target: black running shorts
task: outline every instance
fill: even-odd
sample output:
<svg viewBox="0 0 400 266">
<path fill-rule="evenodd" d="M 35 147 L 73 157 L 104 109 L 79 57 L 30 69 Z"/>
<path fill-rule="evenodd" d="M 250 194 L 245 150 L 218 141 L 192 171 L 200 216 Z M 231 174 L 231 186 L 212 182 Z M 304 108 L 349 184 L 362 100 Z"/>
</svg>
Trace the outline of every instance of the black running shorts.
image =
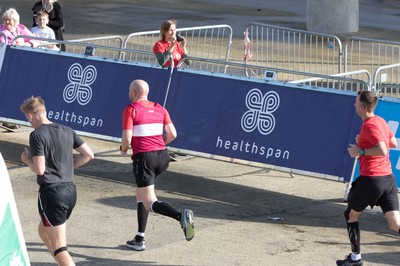
<svg viewBox="0 0 400 266">
<path fill-rule="evenodd" d="M 49 227 L 57 226 L 63 224 L 70 216 L 75 205 L 77 200 L 77 196 L 76 187 L 73 182 L 67 182 L 65 183 L 53 184 L 41 187 L 39 191 L 38 200 L 38 209 L 44 226 Z"/>
<path fill-rule="evenodd" d="M 168 168 L 170 160 L 167 149 L 165 150 L 146 152 L 135 154 L 133 157 L 133 173 L 135 177 L 137 187 L 146 187 L 155 184 L 157 177 Z"/>
<path fill-rule="evenodd" d="M 384 214 L 389 211 L 399 210 L 398 193 L 397 187 L 395 179 L 393 175 L 387 176 L 379 176 L 372 177 L 364 176 L 360 176 L 353 182 L 349 193 L 348 200 L 348 206 L 352 209 L 358 212 L 362 211 L 370 205 L 372 209 L 375 206 L 380 206 Z"/>
</svg>

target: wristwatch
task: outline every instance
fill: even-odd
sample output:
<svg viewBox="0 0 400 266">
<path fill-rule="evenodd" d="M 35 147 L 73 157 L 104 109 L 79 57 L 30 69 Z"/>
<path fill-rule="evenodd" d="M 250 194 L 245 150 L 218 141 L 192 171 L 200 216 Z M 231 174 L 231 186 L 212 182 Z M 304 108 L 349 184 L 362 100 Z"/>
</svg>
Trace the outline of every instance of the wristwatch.
<svg viewBox="0 0 400 266">
<path fill-rule="evenodd" d="M 123 150 L 121 145 L 119 149 L 121 152 L 127 152 L 128 148 L 124 149 Z"/>
<path fill-rule="evenodd" d="M 365 150 L 363 147 L 361 150 L 360 148 L 359 154 L 362 156 L 366 155 L 365 154 Z"/>
</svg>

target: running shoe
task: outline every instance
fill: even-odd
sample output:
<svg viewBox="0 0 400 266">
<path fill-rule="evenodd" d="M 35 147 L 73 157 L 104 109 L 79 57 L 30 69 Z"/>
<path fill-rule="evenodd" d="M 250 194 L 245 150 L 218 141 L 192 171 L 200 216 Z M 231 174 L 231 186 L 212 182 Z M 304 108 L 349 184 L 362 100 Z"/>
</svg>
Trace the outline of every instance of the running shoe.
<svg viewBox="0 0 400 266">
<path fill-rule="evenodd" d="M 186 240 L 189 241 L 193 239 L 194 237 L 195 232 L 194 227 L 193 213 L 192 210 L 186 209 L 181 213 L 181 219 L 180 224 L 181 222 L 181 228 L 183 229 L 185 236 Z"/>
<path fill-rule="evenodd" d="M 146 247 L 144 239 L 140 241 L 138 241 L 136 237 L 135 238 L 131 240 L 126 242 L 126 247 L 133 249 L 137 251 L 142 251 L 146 249 Z"/>
<path fill-rule="evenodd" d="M 362 259 L 354 261 L 351 257 L 351 254 L 350 254 L 343 260 L 337 260 L 336 263 L 339 266 L 363 266 L 363 262 Z"/>
</svg>

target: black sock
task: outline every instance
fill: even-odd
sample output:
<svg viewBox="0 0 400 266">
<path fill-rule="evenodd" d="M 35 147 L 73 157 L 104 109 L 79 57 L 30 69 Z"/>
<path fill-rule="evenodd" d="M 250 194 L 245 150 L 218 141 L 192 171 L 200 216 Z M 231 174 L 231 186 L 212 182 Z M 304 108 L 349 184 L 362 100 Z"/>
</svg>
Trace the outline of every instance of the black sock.
<svg viewBox="0 0 400 266">
<path fill-rule="evenodd" d="M 134 239 L 136 240 L 134 241 L 140 242 L 144 241 L 144 237 L 137 235 L 136 235 Z"/>
<path fill-rule="evenodd" d="M 360 234 L 359 223 L 357 222 L 353 222 L 351 223 L 347 223 L 348 235 L 350 240 L 352 252 L 358 254 L 360 253 Z"/>
<path fill-rule="evenodd" d="M 137 210 L 138 228 L 138 232 L 143 233 L 145 233 L 147 222 L 149 212 L 145 209 L 144 205 L 142 202 L 138 202 L 137 205 Z"/>
<path fill-rule="evenodd" d="M 180 221 L 180 218 L 181 214 L 174 208 L 168 204 L 164 202 L 158 201 L 155 202 L 154 201 L 151 208 L 153 209 L 151 210 L 159 214 L 170 217 L 178 221 Z"/>
</svg>

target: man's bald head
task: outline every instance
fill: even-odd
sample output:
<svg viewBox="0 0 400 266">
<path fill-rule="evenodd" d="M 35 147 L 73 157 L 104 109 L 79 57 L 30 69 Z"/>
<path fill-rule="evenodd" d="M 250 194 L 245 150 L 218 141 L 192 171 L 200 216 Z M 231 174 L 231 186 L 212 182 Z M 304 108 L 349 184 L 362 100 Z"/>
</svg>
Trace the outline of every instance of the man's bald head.
<svg viewBox="0 0 400 266">
<path fill-rule="evenodd" d="M 129 96 L 131 100 L 131 101 L 135 101 L 139 99 L 140 98 L 146 98 L 146 100 L 149 93 L 149 86 L 147 82 L 143 80 L 138 79 L 133 81 L 132 81 L 129 88 Z"/>
</svg>

